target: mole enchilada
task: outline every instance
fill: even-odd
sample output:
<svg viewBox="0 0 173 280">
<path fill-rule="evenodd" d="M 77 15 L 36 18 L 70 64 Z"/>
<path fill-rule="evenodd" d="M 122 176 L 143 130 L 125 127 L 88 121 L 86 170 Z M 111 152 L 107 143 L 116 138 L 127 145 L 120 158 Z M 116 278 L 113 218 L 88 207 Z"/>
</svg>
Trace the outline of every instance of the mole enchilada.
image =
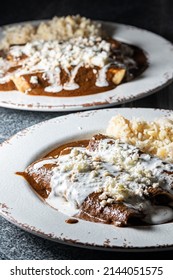
<svg viewBox="0 0 173 280">
<path fill-rule="evenodd" d="M 76 36 L 59 40 L 55 38 L 50 40 L 40 39 L 40 37 L 23 44 L 15 44 L 11 45 L 6 49 L 2 49 L 0 53 L 0 91 L 17 90 L 26 94 L 33 95 L 41 95 L 59 97 L 69 97 L 86 95 L 98 93 L 110 90 L 122 83 L 130 81 L 140 75 L 147 67 L 147 59 L 143 50 L 136 46 L 133 46 L 113 39 L 109 35 L 102 32 L 95 33 L 84 36 Z"/>
<path fill-rule="evenodd" d="M 51 206 L 58 209 L 58 203 L 56 198 L 60 197 L 69 203 L 75 211 L 74 217 L 94 222 L 98 222 L 110 224 L 117 226 L 127 226 L 153 224 L 158 224 L 173 221 L 173 164 L 165 162 L 158 158 L 142 152 L 134 146 L 119 141 L 104 135 L 99 134 L 94 136 L 89 140 L 78 141 L 61 146 L 51 152 L 46 156 L 28 166 L 25 171 L 18 174 L 23 176 L 29 183 L 39 196 L 40 196 Z"/>
</svg>

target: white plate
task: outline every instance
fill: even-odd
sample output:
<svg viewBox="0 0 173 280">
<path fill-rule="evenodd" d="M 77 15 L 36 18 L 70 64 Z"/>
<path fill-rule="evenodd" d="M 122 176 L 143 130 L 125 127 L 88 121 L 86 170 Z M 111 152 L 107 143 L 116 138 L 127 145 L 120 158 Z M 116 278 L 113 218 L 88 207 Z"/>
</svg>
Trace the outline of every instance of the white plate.
<svg viewBox="0 0 173 280">
<path fill-rule="evenodd" d="M 8 220 L 25 230 L 45 238 L 78 246 L 94 247 L 103 249 L 108 248 L 114 250 L 147 250 L 173 247 L 173 242 L 172 235 L 169 233 L 173 231 L 173 223 L 159 225 L 128 228 L 118 228 L 112 225 L 94 223 L 82 220 L 75 224 L 69 224 L 64 221 L 69 217 L 63 213 L 52 208 L 39 199 L 27 183 L 22 177 L 15 174 L 16 171 L 22 171 L 32 162 L 59 144 L 76 139 L 84 138 L 98 132 L 104 132 L 111 117 L 119 113 L 128 118 L 137 117 L 142 117 L 148 120 L 152 120 L 157 117 L 164 116 L 168 116 L 173 112 L 149 109 L 125 109 L 109 109 L 79 113 L 69 115 L 52 119 L 33 126 L 17 134 L 7 141 L 1 144 L 0 151 L 1 166 L 0 171 L 1 184 L 0 185 L 0 207 L 2 215 Z"/>
<path fill-rule="evenodd" d="M 4 92 L 0 92 L 0 106 L 10 108 L 38 111 L 67 111 L 84 110 L 92 108 L 106 107 L 107 106 L 124 103 L 130 101 L 146 96 L 160 89 L 170 83 L 173 78 L 173 45 L 162 37 L 147 31 L 134 27 L 126 25 L 113 23 L 103 22 L 103 26 L 108 30 L 109 30 L 112 36 L 121 41 L 135 45 L 145 50 L 148 58 L 149 66 L 144 73 L 137 78 L 130 82 L 122 84 L 116 88 L 103 93 L 70 98 L 39 96 L 30 96 L 16 91 Z M 0 38 L 2 38 L 2 29 L 0 29 Z"/>
</svg>

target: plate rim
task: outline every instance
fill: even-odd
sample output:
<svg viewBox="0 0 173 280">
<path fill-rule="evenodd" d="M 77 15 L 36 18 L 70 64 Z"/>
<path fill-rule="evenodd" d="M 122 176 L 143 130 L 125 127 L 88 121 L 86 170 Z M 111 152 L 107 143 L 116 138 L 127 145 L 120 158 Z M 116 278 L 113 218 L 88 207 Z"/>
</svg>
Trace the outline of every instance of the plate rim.
<svg viewBox="0 0 173 280">
<path fill-rule="evenodd" d="M 35 236 L 54 242 L 55 244 L 57 243 L 74 247 L 79 248 L 94 250 L 98 250 L 103 251 L 101 250 L 108 251 L 125 252 L 125 253 L 132 252 L 149 252 L 168 251 L 173 250 L 173 245 L 167 245 L 155 247 L 156 246 L 142 247 L 125 247 L 113 246 L 109 247 L 109 246 L 94 245 L 86 243 L 86 244 L 78 242 L 79 241 L 73 240 L 69 240 L 54 238 L 38 231 L 33 229 L 32 230 L 27 226 L 22 226 L 18 223 L 14 221 L 14 219 L 9 217 L 9 216 L 4 214 L 1 210 L 1 203 L 0 206 L 0 213 L 3 218 L 7 221 L 16 226 L 20 229 Z"/>
</svg>

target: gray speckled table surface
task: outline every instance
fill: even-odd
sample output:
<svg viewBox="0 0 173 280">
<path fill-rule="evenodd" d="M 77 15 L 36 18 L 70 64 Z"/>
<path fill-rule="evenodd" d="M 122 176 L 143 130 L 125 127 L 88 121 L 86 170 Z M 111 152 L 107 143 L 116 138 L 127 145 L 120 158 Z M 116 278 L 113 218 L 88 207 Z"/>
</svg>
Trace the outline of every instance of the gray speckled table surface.
<svg viewBox="0 0 173 280">
<path fill-rule="evenodd" d="M 78 13 L 94 19 L 98 19 L 123 23 L 128 24 L 147 29 L 163 36 L 173 42 L 173 20 L 172 16 L 173 12 L 173 5 L 172 0 L 150 0 L 140 1 L 136 0 L 132 1 L 126 0 L 109 0 L 105 1 L 97 0 L 77 0 L 73 1 L 69 0 L 36 0 L 25 1 L 25 6 L 22 1 L 17 0 L 15 1 L 5 0 L 1 6 L 0 13 L 0 25 L 28 20 L 50 18 L 55 15 L 59 16 Z M 66 245 L 55 243 L 35 236 L 18 228 L 7 221 L 0 216 L 0 259 L 173 259 L 173 250 L 156 252 L 140 253 L 124 253 L 94 250 L 74 247 Z M 0 143 L 20 130 L 39 122 L 45 120 L 62 115 L 62 113 L 48 113 L 20 111 L 0 108 Z M 173 84 L 164 89 L 148 97 L 122 105 L 120 107 L 144 107 L 169 109 L 173 110 Z"/>
</svg>

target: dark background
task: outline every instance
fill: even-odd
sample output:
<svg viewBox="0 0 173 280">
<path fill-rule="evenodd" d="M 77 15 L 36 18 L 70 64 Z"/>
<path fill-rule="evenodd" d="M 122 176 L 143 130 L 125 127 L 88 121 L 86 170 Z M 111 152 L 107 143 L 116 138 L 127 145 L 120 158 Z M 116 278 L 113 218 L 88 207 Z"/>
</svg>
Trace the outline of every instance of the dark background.
<svg viewBox="0 0 173 280">
<path fill-rule="evenodd" d="M 0 7 L 0 25 L 30 20 L 43 19 L 51 18 L 55 15 L 60 16 L 71 14 L 78 14 L 95 19 L 104 20 L 133 25 L 142 28 L 152 31 L 163 36 L 173 42 L 173 0 L 113 0 L 97 1 L 99 0 L 89 0 L 85 1 L 79 0 L 62 0 L 58 1 L 54 0 L 34 0 L 14 1 L 2 0 Z M 36 237 L 19 229 L 2 218 L 0 221 L 0 259 L 173 259 L 173 251 L 169 251 L 141 253 L 126 253 L 108 252 L 76 248 L 56 243 Z M 13 133 L 18 130 L 14 126 L 14 119 L 18 119 L 23 126 L 45 119 L 56 116 L 56 113 L 38 113 L 17 111 L 1 108 L 1 118 L 0 122 L 2 132 L 5 118 L 6 122 L 6 126 L 12 128 Z M 143 98 L 142 100 L 129 103 L 121 106 L 155 107 L 160 108 L 173 109 L 171 104 L 173 87 L 169 86 L 163 90 L 149 97 Z M 6 131 L 5 135 L 9 137 L 10 133 Z"/>
<path fill-rule="evenodd" d="M 173 40 L 173 34 L 172 30 L 173 26 L 173 0 L 106 0 L 102 1 L 96 0 L 31 0 L 15 1 L 3 0 L 0 9 L 0 25 L 23 21 L 39 19 L 45 19 L 53 17 L 54 15 L 61 16 L 71 14 L 78 14 L 95 19 L 113 21 L 120 23 L 130 24 L 153 31 L 165 37 L 170 40 Z"/>
</svg>

